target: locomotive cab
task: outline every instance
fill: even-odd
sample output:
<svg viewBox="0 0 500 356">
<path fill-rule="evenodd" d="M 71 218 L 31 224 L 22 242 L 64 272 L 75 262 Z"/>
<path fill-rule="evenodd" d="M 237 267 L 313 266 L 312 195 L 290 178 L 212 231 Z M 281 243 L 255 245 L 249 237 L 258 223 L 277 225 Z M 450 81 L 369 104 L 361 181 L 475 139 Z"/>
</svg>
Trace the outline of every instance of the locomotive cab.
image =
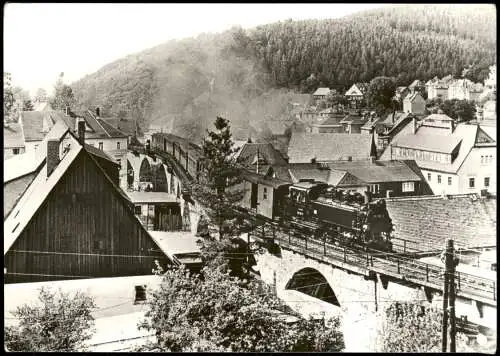
<svg viewBox="0 0 500 356">
<path fill-rule="evenodd" d="M 312 201 L 316 200 L 319 196 L 325 192 L 329 185 L 325 183 L 316 183 L 313 181 L 304 181 L 291 185 L 289 188 L 289 193 L 286 198 L 287 202 L 287 215 L 293 218 L 309 218 L 310 214 L 310 205 Z"/>
</svg>

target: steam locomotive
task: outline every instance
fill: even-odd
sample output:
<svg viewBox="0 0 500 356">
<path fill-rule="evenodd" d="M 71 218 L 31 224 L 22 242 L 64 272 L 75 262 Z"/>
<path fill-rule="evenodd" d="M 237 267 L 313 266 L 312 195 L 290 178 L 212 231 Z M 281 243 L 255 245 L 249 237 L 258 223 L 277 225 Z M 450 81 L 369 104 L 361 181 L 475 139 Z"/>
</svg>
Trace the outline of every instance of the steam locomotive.
<svg viewBox="0 0 500 356">
<path fill-rule="evenodd" d="M 282 213 L 279 220 L 282 225 L 288 225 L 306 234 L 314 236 L 319 239 L 326 239 L 330 243 L 346 245 L 353 245 L 385 251 L 392 251 L 391 235 L 393 225 L 386 208 L 385 200 L 381 199 L 370 201 L 370 196 L 368 192 L 363 195 L 342 190 L 326 184 L 312 181 L 307 181 L 289 185 L 288 194 L 283 196 Z"/>
</svg>

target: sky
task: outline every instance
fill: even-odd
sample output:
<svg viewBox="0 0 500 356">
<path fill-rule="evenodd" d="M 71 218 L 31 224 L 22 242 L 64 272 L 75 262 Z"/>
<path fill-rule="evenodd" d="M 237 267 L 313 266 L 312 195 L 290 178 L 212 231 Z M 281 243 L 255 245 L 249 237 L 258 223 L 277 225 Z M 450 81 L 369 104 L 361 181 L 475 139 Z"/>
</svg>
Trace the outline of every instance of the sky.
<svg viewBox="0 0 500 356">
<path fill-rule="evenodd" d="M 194 36 L 206 32 L 218 33 L 237 25 L 248 28 L 263 24 L 286 20 L 337 18 L 368 9 L 390 6 L 390 4 L 227 4 L 197 4 L 193 3 L 175 4 L 16 4 L 10 3 L 4 6 L 4 71 L 12 73 L 12 84 L 30 91 L 30 95 L 35 95 L 37 88 L 44 88 L 50 94 L 59 74 L 64 72 L 64 81 L 68 84 L 96 71 L 106 64 L 130 54 L 161 44 L 170 40 Z"/>
</svg>

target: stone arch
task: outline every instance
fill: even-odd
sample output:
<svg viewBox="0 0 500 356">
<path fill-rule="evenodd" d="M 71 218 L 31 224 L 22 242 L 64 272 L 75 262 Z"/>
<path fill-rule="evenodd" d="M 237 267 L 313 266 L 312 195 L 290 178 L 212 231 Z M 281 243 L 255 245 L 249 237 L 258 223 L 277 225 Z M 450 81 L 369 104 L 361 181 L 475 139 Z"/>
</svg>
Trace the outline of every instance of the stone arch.
<svg viewBox="0 0 500 356">
<path fill-rule="evenodd" d="M 341 306 L 332 288 L 323 274 L 316 269 L 309 267 L 305 267 L 294 273 L 290 280 L 286 283 L 285 290 L 295 290 L 339 307 Z"/>
<path fill-rule="evenodd" d="M 128 187 L 132 186 L 135 180 L 135 177 L 136 173 L 133 166 L 130 161 L 131 160 L 127 159 L 127 187 Z"/>
<path fill-rule="evenodd" d="M 148 159 L 146 157 L 142 159 L 139 170 L 139 182 L 151 182 L 152 180 L 153 172 L 151 166 Z"/>
<path fill-rule="evenodd" d="M 159 164 L 159 165 L 152 166 L 153 174 L 154 178 L 153 183 L 154 181 L 154 188 L 153 186 L 154 191 L 161 192 L 168 192 L 168 181 L 166 173 L 166 171 L 163 164 Z"/>
</svg>

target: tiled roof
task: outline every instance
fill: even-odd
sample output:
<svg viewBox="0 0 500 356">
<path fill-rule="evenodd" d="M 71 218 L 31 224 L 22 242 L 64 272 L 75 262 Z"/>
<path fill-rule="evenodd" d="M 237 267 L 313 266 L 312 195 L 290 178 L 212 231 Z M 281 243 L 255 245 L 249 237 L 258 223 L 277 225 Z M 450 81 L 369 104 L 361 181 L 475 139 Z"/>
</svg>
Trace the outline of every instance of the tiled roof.
<svg viewBox="0 0 500 356">
<path fill-rule="evenodd" d="M 394 225 L 394 236 L 400 238 L 416 242 L 422 250 L 441 250 L 445 245 L 446 239 L 453 238 L 457 247 L 475 247 L 496 245 L 496 198 L 483 199 L 473 194 L 468 195 L 452 196 L 445 198 L 439 196 L 402 198 L 392 198 L 386 199 L 387 209 Z"/>
<path fill-rule="evenodd" d="M 423 86 L 424 84 L 423 82 L 417 79 L 418 80 L 414 80 L 408 87 L 409 88 L 413 88 L 419 86 Z"/>
<path fill-rule="evenodd" d="M 4 141 L 3 148 L 9 148 L 24 147 L 24 141 L 23 137 L 22 128 L 19 123 L 11 123 L 9 124 L 4 124 L 4 128 L 3 133 Z"/>
<path fill-rule="evenodd" d="M 361 161 L 357 162 L 353 161 L 354 162 L 332 162 L 327 165 L 332 169 L 344 171 L 348 172 L 352 175 L 367 183 L 397 182 L 412 181 L 419 181 L 422 179 L 403 161 L 375 161 L 374 163 Z"/>
<path fill-rule="evenodd" d="M 355 83 L 355 84 L 362 93 L 365 94 L 368 89 L 369 85 L 369 83 L 357 82 L 359 83 Z"/>
<path fill-rule="evenodd" d="M 42 129 L 44 117 L 45 113 L 40 111 L 23 111 L 21 114 L 20 123 L 22 126 L 25 141 L 40 141 L 44 138 L 45 134 Z"/>
<path fill-rule="evenodd" d="M 124 133 L 124 134 L 132 136 L 135 135 L 136 128 L 136 124 L 135 121 L 131 120 L 121 120 L 117 118 L 102 118 L 101 120 L 105 121 L 108 124 Z M 140 131 L 138 127 L 138 131 Z"/>
<path fill-rule="evenodd" d="M 270 143 L 245 143 L 238 153 L 237 158 L 240 164 L 246 167 L 251 167 L 255 165 L 254 162 L 257 156 L 257 152 L 259 155 L 259 160 L 263 160 L 265 164 L 272 165 L 286 165 L 286 162 L 280 152 L 275 149 Z"/>
<path fill-rule="evenodd" d="M 315 95 L 327 95 L 330 91 L 330 89 L 325 87 L 321 87 L 323 88 L 319 88 L 312 94 Z"/>
<path fill-rule="evenodd" d="M 131 202 L 136 204 L 143 203 L 158 203 L 179 202 L 174 194 L 163 192 L 151 192 L 133 191 L 131 192 L 126 192 Z"/>
<path fill-rule="evenodd" d="M 97 121 L 106 132 L 110 138 L 120 138 L 127 137 L 127 133 L 126 135 L 123 131 L 114 127 L 102 119 L 97 119 Z"/>
<path fill-rule="evenodd" d="M 423 99 L 419 93 L 417 92 L 413 92 L 415 93 L 411 93 L 406 96 L 404 100 L 406 101 L 410 101 L 410 102 L 414 101 L 417 97 L 420 97 L 423 101 Z"/>
<path fill-rule="evenodd" d="M 372 146 L 373 140 L 372 135 L 353 135 L 338 133 L 297 133 L 293 132 L 289 145 L 288 154 L 290 163 L 310 163 L 312 159 L 316 159 L 317 162 L 326 161 L 348 160 L 349 158 L 353 160 L 360 160 L 369 159 L 372 153 Z"/>
<path fill-rule="evenodd" d="M 432 135 L 418 135 L 408 134 L 410 135 L 400 136 L 395 140 L 393 142 L 393 146 L 417 149 L 428 151 L 450 154 L 457 146 L 461 142 L 461 138 L 454 136 Z"/>
<path fill-rule="evenodd" d="M 288 181 L 283 180 L 275 178 L 269 177 L 259 174 L 246 170 L 242 170 L 241 175 L 243 179 L 253 183 L 260 184 L 276 188 L 281 187 L 279 186 L 290 184 L 290 182 Z"/>
<path fill-rule="evenodd" d="M 4 194 L 3 198 L 4 206 L 4 219 L 8 216 L 16 204 L 19 199 L 36 176 L 36 172 L 32 172 L 15 180 L 4 184 Z"/>
<path fill-rule="evenodd" d="M 317 164 L 309 163 L 297 163 L 295 164 L 290 164 L 288 167 L 293 182 L 297 182 L 304 179 L 314 179 L 315 181 L 326 182 L 328 181 L 329 173 L 329 169 L 321 169 Z"/>
<path fill-rule="evenodd" d="M 442 151 L 449 151 L 450 147 L 454 145 L 457 140 L 461 140 L 459 151 L 457 156 L 452 163 L 445 163 L 423 160 L 415 160 L 420 168 L 452 173 L 456 173 L 468 155 L 474 145 L 478 131 L 478 125 L 458 124 L 451 135 L 449 129 L 437 127 L 427 127 L 423 126 L 418 129 L 415 135 L 411 134 L 411 125 L 409 125 L 396 135 L 391 146 L 398 146 L 400 142 L 403 147 L 409 147 L 407 136 L 415 136 L 420 138 L 413 138 L 415 145 L 436 148 Z M 386 160 L 390 160 L 390 145 L 382 154 L 381 159 Z"/>
</svg>

